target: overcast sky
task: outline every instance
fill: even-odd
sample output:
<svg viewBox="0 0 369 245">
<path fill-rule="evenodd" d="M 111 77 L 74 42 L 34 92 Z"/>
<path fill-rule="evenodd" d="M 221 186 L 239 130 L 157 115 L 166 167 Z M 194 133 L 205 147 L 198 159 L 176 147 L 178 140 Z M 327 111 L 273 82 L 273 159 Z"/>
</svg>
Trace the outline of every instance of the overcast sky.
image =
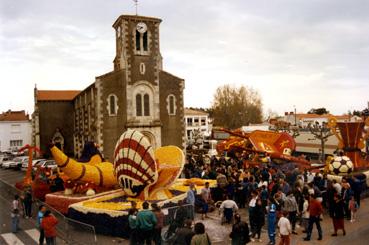
<svg viewBox="0 0 369 245">
<path fill-rule="evenodd" d="M 161 51 L 165 70 L 185 79 L 185 106 L 206 107 L 211 105 L 216 88 L 224 84 L 246 85 L 258 90 L 262 97 L 264 111 L 272 110 L 281 114 L 285 111 L 292 111 L 295 105 L 298 112 L 305 112 L 314 107 L 325 107 L 333 113 L 341 114 L 354 109 L 364 109 L 369 99 L 369 0 L 207 0 L 140 0 L 138 11 L 139 15 L 159 17 L 163 20 L 160 27 Z M 95 77 L 112 70 L 115 51 L 115 34 L 111 26 L 120 14 L 135 14 L 134 2 L 129 0 L 0 0 L 0 67 L 1 73 L 0 112 L 10 109 L 33 111 L 33 89 L 36 83 L 39 89 L 67 89 L 82 90 L 93 82 Z"/>
</svg>

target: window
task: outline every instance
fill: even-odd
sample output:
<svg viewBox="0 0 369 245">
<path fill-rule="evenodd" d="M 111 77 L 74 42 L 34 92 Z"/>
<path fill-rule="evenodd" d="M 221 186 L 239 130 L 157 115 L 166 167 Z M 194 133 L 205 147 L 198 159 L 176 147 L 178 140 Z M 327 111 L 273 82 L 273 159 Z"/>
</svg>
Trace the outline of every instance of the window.
<svg viewBox="0 0 369 245">
<path fill-rule="evenodd" d="M 148 36 L 146 31 L 144 34 L 143 32 L 143 50 L 146 51 L 148 50 Z"/>
<path fill-rule="evenodd" d="M 110 94 L 107 99 L 107 108 L 109 116 L 116 116 L 118 111 L 118 99 L 116 95 L 114 94 Z"/>
<path fill-rule="evenodd" d="M 121 29 L 120 25 L 117 29 L 117 33 L 118 39 L 121 35 Z"/>
<path fill-rule="evenodd" d="M 140 33 L 136 30 L 136 50 L 139 51 L 141 50 L 141 43 L 140 38 L 141 40 L 140 36 L 141 37 Z"/>
<path fill-rule="evenodd" d="M 10 147 L 19 147 L 23 145 L 23 140 L 10 140 Z"/>
<path fill-rule="evenodd" d="M 172 94 L 167 97 L 167 106 L 168 114 L 171 115 L 175 115 L 176 113 L 176 97 Z"/>
<path fill-rule="evenodd" d="M 150 105 L 149 96 L 150 95 L 146 94 L 144 96 L 144 116 L 150 116 Z"/>
<path fill-rule="evenodd" d="M 145 93 L 142 97 L 142 94 L 136 94 L 136 116 L 150 116 L 150 98 L 149 94 Z"/>
<path fill-rule="evenodd" d="M 11 133 L 20 133 L 21 131 L 21 129 L 20 124 L 12 124 L 11 127 Z"/>
<path fill-rule="evenodd" d="M 137 94 L 136 97 L 136 116 L 142 116 L 142 98 L 141 94 Z"/>
<path fill-rule="evenodd" d="M 206 118 L 202 117 L 201 120 L 201 126 L 205 126 L 206 124 Z"/>
<path fill-rule="evenodd" d="M 187 124 L 188 126 L 192 126 L 192 118 L 187 118 Z"/>
</svg>

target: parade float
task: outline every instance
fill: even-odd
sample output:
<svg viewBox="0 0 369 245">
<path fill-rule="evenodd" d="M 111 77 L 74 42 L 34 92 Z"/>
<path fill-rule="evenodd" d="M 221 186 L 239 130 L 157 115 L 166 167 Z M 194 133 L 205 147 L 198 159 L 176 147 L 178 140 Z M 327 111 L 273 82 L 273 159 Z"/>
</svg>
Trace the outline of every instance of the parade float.
<svg viewBox="0 0 369 245">
<path fill-rule="evenodd" d="M 241 129 L 234 130 L 220 129 L 228 134 L 229 132 L 230 137 L 221 142 L 217 146 L 217 150 L 219 153 L 234 154 L 240 156 L 245 155 L 252 156 L 252 158 L 245 161 L 247 167 L 254 165 L 259 165 L 263 163 L 267 163 L 267 157 L 269 157 L 275 165 L 277 167 L 293 168 L 297 167 L 301 169 L 308 169 L 312 168 L 309 161 L 303 158 L 292 156 L 292 153 L 295 151 L 296 145 L 295 141 L 292 136 L 285 132 L 280 132 L 257 130 L 247 133 L 240 130 Z"/>
<path fill-rule="evenodd" d="M 326 164 L 326 171 L 329 172 L 328 178 L 335 179 L 340 182 L 343 176 L 354 176 L 363 183 L 366 182 L 366 186 L 369 187 L 369 157 L 363 150 L 365 147 L 365 142 L 369 137 L 369 129 L 365 129 L 365 127 L 369 127 L 369 117 L 365 121 L 345 122 L 339 122 L 332 116 L 328 121 L 328 126 L 332 132 L 337 138 L 339 143 L 337 147 L 340 154 L 336 156 L 327 159 Z"/>
<path fill-rule="evenodd" d="M 129 229 L 125 229 L 128 225 L 128 211 L 131 207 L 131 201 L 136 201 L 138 209 L 142 207 L 142 202 L 156 203 L 164 209 L 177 205 L 178 201 L 185 199 L 190 181 L 196 182 L 199 190 L 204 184 L 205 180 L 191 180 L 179 179 L 185 161 L 185 157 L 182 150 L 175 146 L 165 146 L 154 150 L 146 137 L 139 132 L 134 130 L 125 131 L 118 141 L 114 152 L 113 163 L 103 161 L 97 154 L 90 156 L 90 160 L 86 162 L 80 162 L 67 156 L 55 146 L 51 146 L 50 150 L 59 168 L 68 178 L 69 187 L 79 183 L 80 188 L 76 194 L 75 189 L 68 188 L 64 191 L 46 194 L 46 203 L 60 211 L 66 213 L 69 217 L 94 226 L 97 232 L 110 235 L 127 237 Z M 215 186 L 216 181 L 209 181 L 211 186 Z"/>
</svg>

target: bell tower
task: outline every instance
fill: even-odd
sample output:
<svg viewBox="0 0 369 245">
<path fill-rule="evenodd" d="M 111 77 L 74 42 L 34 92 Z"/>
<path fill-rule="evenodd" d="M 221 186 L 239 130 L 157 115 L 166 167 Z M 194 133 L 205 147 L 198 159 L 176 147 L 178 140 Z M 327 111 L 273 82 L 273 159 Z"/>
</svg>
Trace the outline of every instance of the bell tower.
<svg viewBox="0 0 369 245">
<path fill-rule="evenodd" d="M 151 142 L 157 146 L 161 145 L 160 99 L 159 82 L 159 75 L 162 70 L 162 57 L 160 52 L 159 37 L 159 27 L 161 19 L 150 17 L 134 15 L 121 15 L 112 26 L 116 32 L 116 55 L 114 61 L 114 71 L 123 70 L 125 78 L 127 111 L 127 121 L 126 128 L 139 130 L 146 135 L 151 135 Z"/>
</svg>

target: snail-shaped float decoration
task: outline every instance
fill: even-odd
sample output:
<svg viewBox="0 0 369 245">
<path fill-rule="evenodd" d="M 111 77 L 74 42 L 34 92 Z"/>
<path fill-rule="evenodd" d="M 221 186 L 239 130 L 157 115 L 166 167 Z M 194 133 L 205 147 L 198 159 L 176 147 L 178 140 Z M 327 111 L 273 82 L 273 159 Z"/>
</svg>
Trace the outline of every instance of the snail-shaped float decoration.
<svg viewBox="0 0 369 245">
<path fill-rule="evenodd" d="M 185 158 L 182 150 L 175 146 L 165 146 L 154 150 L 146 137 L 136 130 L 129 130 L 122 134 L 116 145 L 114 156 L 114 173 L 119 184 L 127 196 L 136 197 L 142 200 L 153 200 L 170 198 L 173 196 L 168 189 L 175 181 L 179 176 L 184 166 Z"/>
</svg>

